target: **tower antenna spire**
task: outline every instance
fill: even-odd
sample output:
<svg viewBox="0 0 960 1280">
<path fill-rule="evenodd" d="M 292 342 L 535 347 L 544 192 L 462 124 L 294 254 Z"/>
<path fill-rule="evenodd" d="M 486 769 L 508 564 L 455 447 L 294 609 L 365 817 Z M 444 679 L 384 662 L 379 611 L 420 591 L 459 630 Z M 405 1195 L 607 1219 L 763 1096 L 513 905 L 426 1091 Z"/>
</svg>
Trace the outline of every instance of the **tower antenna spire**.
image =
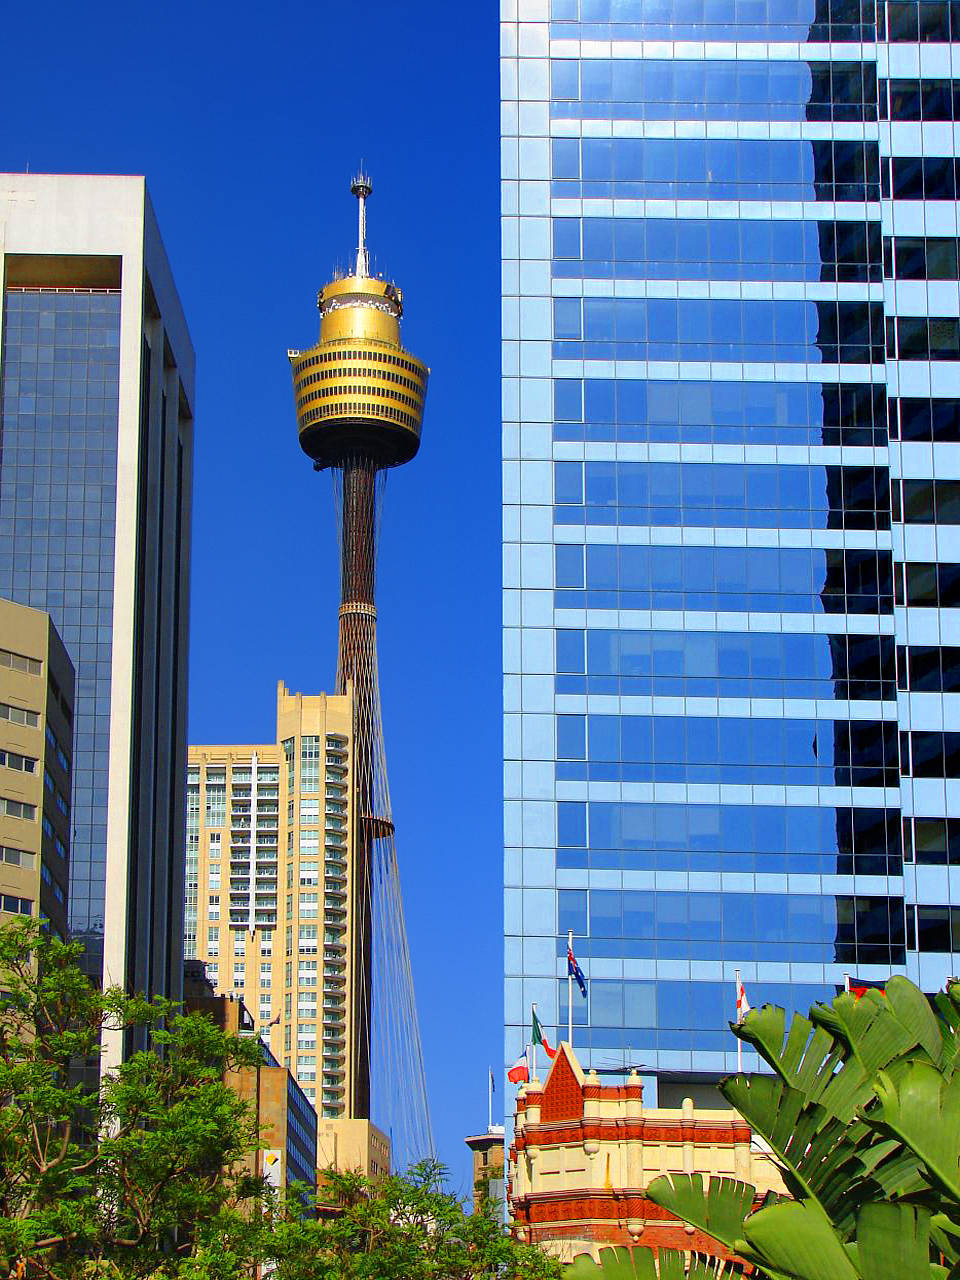
<svg viewBox="0 0 960 1280">
<path fill-rule="evenodd" d="M 370 277 L 368 250 L 366 246 L 366 221 L 365 204 L 372 191 L 372 184 L 369 175 L 365 174 L 362 167 L 351 183 L 351 192 L 358 198 L 358 243 L 355 274 L 359 277 Z"/>
</svg>

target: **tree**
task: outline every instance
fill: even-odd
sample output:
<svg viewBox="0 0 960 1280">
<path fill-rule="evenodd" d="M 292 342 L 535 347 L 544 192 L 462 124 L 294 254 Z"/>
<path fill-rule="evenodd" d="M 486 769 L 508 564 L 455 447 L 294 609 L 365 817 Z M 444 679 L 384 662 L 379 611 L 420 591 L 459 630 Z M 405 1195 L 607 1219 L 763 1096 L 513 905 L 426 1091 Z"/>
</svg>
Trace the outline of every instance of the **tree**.
<svg viewBox="0 0 960 1280">
<path fill-rule="evenodd" d="M 550 1280 L 561 1275 L 560 1265 L 536 1248 L 514 1241 L 499 1222 L 492 1201 L 471 1216 L 465 1213 L 463 1202 L 445 1188 L 445 1171 L 442 1165 L 427 1161 L 417 1165 L 406 1173 L 372 1181 L 358 1173 L 325 1172 L 318 1197 L 319 1217 L 315 1220 L 298 1220 L 290 1213 L 275 1231 L 274 1246 L 278 1280 L 464 1280 L 497 1276 L 507 1280 Z"/>
<path fill-rule="evenodd" d="M 732 1076 L 721 1083 L 721 1092 L 770 1146 L 791 1197 L 772 1197 L 754 1210 L 755 1187 L 728 1178 L 711 1178 L 706 1188 L 699 1174 L 658 1177 L 646 1191 L 651 1200 L 714 1237 L 767 1280 L 958 1280 L 960 1265 L 960 984 L 954 983 L 931 1002 L 906 978 L 892 977 L 883 992 L 869 989 L 858 999 L 847 992 L 786 1024 L 785 1011 L 770 1004 L 752 1012 L 733 1032 L 756 1049 L 773 1073 Z M 602 1268 L 584 1256 L 567 1268 L 568 1280 L 654 1278 L 653 1259 L 648 1250 L 605 1250 Z M 736 1262 L 715 1273 L 704 1260 L 693 1259 L 687 1270 L 680 1255 L 661 1251 L 659 1275 L 666 1279 L 744 1273 Z"/>
<path fill-rule="evenodd" d="M 505 1280 L 548 1280 L 561 1274 L 558 1264 L 510 1238 L 492 1211 L 466 1215 L 459 1199 L 445 1189 L 443 1168 L 431 1162 L 375 1183 L 355 1173 L 328 1172 L 323 1178 L 316 1217 L 297 1187 L 281 1198 L 247 1172 L 248 1157 L 260 1144 L 254 1112 L 224 1081 L 226 1073 L 261 1061 L 259 1041 L 226 1035 L 201 1015 L 182 1016 L 170 1002 L 128 996 L 114 987 L 101 992 L 79 969 L 80 944 L 65 944 L 31 919 L 0 927 L 0 1280 L 23 1275 L 29 1280 L 241 1280 L 257 1276 L 260 1264 L 269 1260 L 277 1280 L 362 1280 L 469 1280 L 496 1275 Z M 148 1046 L 102 1077 L 97 1069 L 102 1032 L 108 1028 L 146 1034 Z"/>
<path fill-rule="evenodd" d="M 229 1280 L 253 1274 L 264 1244 L 262 1222 L 268 1194 L 262 1182 L 249 1176 L 244 1160 L 259 1144 L 253 1112 L 224 1082 L 224 1072 L 259 1062 L 259 1042 L 225 1035 L 207 1017 L 180 1014 L 170 1002 L 126 995 L 116 987 L 100 991 L 77 967 L 82 946 L 62 942 L 36 921 L 25 918 L 0 928 L 0 1278 L 24 1274 L 49 1280 L 175 1276 L 197 1280 Z M 108 1028 L 146 1033 L 150 1047 L 132 1054 L 116 1071 L 99 1077 L 100 1034 Z"/>
</svg>

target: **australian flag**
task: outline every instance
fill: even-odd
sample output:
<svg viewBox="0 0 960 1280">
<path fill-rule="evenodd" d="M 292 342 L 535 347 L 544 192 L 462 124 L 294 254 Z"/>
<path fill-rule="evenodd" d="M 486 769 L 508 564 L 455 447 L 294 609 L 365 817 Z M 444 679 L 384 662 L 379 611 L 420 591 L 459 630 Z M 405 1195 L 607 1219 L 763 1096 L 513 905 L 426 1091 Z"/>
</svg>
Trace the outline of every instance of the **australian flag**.
<svg viewBox="0 0 960 1280">
<path fill-rule="evenodd" d="M 568 975 L 573 977 L 576 981 L 583 997 L 586 998 L 587 992 L 585 978 L 581 968 L 575 958 L 572 948 L 568 946 Z"/>
</svg>

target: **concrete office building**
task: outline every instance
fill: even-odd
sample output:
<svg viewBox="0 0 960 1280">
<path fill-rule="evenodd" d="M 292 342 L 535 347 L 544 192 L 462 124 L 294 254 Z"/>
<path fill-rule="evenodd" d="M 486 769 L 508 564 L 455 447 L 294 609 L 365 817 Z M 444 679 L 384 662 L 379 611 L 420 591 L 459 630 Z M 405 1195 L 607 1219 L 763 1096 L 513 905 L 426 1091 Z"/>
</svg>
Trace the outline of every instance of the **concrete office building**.
<svg viewBox="0 0 960 1280">
<path fill-rule="evenodd" d="M 573 1044 L 587 1066 L 643 1065 L 649 1105 L 673 1105 L 702 1082 L 735 1068 L 734 971 L 740 968 L 749 998 L 801 1009 L 836 992 L 848 971 L 872 981 L 902 971 L 932 992 L 958 964 L 960 821 L 960 307 L 958 284 L 956 8 L 942 1 L 776 0 L 665 5 L 632 0 L 504 0 L 502 30 L 504 383 L 506 1061 L 513 1061 L 526 1041 L 531 1000 L 546 1024 L 566 1023 L 565 934 L 571 928 L 590 994 L 576 1002 Z"/>
<path fill-rule="evenodd" d="M 343 1150 L 359 1151 L 356 1123 L 375 1128 L 353 1109 L 353 1085 L 358 1055 L 355 1032 L 357 922 L 353 910 L 353 719 L 351 695 L 292 694 L 280 682 L 277 694 L 277 736 L 274 744 L 190 746 L 187 786 L 186 952 L 204 963 L 207 975 L 219 993 L 241 995 L 277 1058 L 292 1071 L 330 1135 L 333 1121 L 355 1122 L 339 1136 Z"/>
<path fill-rule="evenodd" d="M 85 942 L 91 970 L 129 988 L 177 997 L 182 981 L 183 837 L 194 356 L 180 304 L 143 178 L 6 174 L 0 176 L 0 273 L 3 290 L 0 355 L 3 396 L 0 425 L 0 595 L 49 612 L 76 667 L 75 744 L 69 899 L 71 931 Z"/>
<path fill-rule="evenodd" d="M 73 746 L 74 670 L 58 634 L 47 614 L 0 598 L 0 922 L 17 915 L 45 918 L 60 937 L 66 938 Z"/>
</svg>

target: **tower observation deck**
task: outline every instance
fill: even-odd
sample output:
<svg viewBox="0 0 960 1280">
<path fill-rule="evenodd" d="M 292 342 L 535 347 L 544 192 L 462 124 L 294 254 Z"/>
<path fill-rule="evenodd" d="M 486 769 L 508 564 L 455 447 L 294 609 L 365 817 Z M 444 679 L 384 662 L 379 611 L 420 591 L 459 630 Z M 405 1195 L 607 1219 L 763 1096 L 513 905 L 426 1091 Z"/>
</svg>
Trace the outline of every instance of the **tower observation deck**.
<svg viewBox="0 0 960 1280">
<path fill-rule="evenodd" d="M 378 525 L 385 471 L 410 461 L 418 452 L 429 370 L 401 342 L 402 293 L 396 285 L 371 274 L 366 239 L 366 203 L 373 186 L 362 173 L 350 185 L 359 209 L 358 245 L 352 273 L 332 281 L 319 292 L 320 336 L 314 347 L 290 352 L 300 444 L 318 470 L 330 469 L 334 478 L 341 559 L 341 593 L 336 693 L 352 693 L 354 712 L 353 804 L 355 813 L 349 959 L 354 1008 L 345 1119 L 372 1119 L 392 1137 L 395 1167 L 433 1153 L 410 959 L 405 928 L 383 741 L 376 644 L 375 574 Z"/>
</svg>

